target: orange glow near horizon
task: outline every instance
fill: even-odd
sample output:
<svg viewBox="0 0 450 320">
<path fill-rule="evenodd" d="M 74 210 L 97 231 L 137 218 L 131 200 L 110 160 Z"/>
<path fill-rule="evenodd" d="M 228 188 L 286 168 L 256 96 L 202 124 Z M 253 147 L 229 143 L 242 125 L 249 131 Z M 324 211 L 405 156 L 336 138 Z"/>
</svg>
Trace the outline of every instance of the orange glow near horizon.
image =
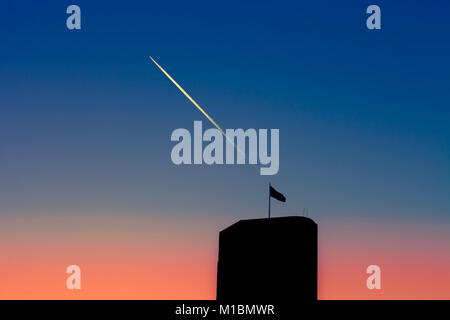
<svg viewBox="0 0 450 320">
<path fill-rule="evenodd" d="M 195 220 L 139 217 L 100 219 L 85 216 L 77 218 L 4 218 L 0 228 L 1 271 L 0 276 L 0 299 L 215 299 L 218 232 L 230 223 L 207 218 Z M 380 222 L 325 221 L 319 225 L 319 299 L 450 299 L 450 258 L 449 253 L 450 236 L 448 226 L 392 223 L 387 227 Z M 368 290 L 365 285 L 368 276 L 364 271 L 370 263 L 380 265 L 382 272 L 382 290 Z M 64 270 L 72 263 L 81 266 L 82 290 L 68 290 L 65 286 L 67 275 Z"/>
</svg>

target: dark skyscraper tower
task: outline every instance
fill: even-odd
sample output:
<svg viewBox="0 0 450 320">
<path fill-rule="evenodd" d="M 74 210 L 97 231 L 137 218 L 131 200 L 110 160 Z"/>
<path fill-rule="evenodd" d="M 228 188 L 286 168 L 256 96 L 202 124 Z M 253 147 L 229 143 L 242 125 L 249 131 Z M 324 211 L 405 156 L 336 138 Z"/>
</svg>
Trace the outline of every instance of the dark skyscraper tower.
<svg viewBox="0 0 450 320">
<path fill-rule="evenodd" d="M 266 219 L 242 220 L 221 231 L 219 235 L 219 254 L 217 278 L 217 300 L 226 301 L 284 302 L 295 301 L 299 303 L 317 300 L 317 224 L 311 219 L 304 217 L 294 216 Z"/>
</svg>

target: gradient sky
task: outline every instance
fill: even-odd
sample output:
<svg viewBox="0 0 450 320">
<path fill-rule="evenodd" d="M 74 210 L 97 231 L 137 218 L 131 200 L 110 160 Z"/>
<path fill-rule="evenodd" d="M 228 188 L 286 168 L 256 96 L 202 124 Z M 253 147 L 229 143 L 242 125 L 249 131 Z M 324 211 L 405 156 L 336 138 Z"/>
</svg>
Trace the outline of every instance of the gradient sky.
<svg viewBox="0 0 450 320">
<path fill-rule="evenodd" d="M 319 225 L 319 297 L 325 299 L 415 299 L 450 299 L 450 62 L 449 1 L 367 1 L 273 2 L 259 1 L 193 2 L 111 1 L 107 4 L 79 0 L 31 3 L 19 1 L 2 5 L 0 20 L 0 248 L 0 298 L 91 298 L 214 299 L 218 231 L 240 219 L 265 217 L 267 210 L 267 185 L 269 181 L 288 197 L 285 205 L 273 201 L 272 215 L 299 215 L 305 206 Z M 280 171 L 276 176 L 265 177 L 249 166 L 176 166 L 170 161 L 171 133 L 175 128 L 192 128 L 194 120 L 202 120 L 205 128 L 211 127 L 203 116 L 147 58 L 151 54 L 223 128 L 280 128 Z M 76 263 L 82 268 L 83 290 L 73 293 L 65 289 L 65 267 Z M 365 268 L 372 263 L 382 267 L 382 290 L 375 292 L 365 289 Z M 69 31 L 66 27 L 66 6 L 78 3 L 82 12 L 82 31 Z M 382 12 L 382 30 L 370 31 L 365 27 L 366 7 L 378 3 Z"/>
</svg>

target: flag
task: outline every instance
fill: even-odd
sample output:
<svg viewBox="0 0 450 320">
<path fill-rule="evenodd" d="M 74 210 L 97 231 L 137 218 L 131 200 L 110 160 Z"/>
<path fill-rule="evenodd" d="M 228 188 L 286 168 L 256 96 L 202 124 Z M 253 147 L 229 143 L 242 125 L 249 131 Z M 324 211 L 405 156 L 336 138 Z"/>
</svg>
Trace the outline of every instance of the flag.
<svg viewBox="0 0 450 320">
<path fill-rule="evenodd" d="M 286 202 L 286 197 L 282 194 L 277 191 L 271 186 L 270 187 L 270 197 L 272 197 L 282 202 Z"/>
</svg>

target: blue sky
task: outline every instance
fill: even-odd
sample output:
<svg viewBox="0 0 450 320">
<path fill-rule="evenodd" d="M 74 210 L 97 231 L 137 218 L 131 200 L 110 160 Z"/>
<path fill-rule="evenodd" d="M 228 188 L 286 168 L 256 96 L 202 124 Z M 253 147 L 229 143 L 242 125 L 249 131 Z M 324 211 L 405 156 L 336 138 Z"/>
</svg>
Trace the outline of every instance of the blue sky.
<svg viewBox="0 0 450 320">
<path fill-rule="evenodd" d="M 303 207 L 308 207 L 312 215 L 323 219 L 340 217 L 448 220 L 450 209 L 450 89 L 450 35 L 448 21 L 449 3 L 445 1 L 371 2 L 364 1 L 288 2 L 242 1 L 212 2 L 203 1 L 159 3 L 134 1 L 101 3 L 89 1 L 28 3 L 17 1 L 3 6 L 0 22 L 2 44 L 0 67 L 0 214 L 97 213 L 101 215 L 158 214 L 189 217 L 196 215 L 239 218 L 265 216 L 267 208 L 267 185 L 269 181 L 289 199 L 286 205 L 274 203 L 273 215 L 299 214 Z M 280 172 L 274 177 L 261 177 L 250 166 L 174 166 L 170 160 L 170 133 L 177 128 L 192 128 L 193 120 L 206 120 L 149 60 L 148 55 L 153 56 L 209 113 L 224 128 L 280 128 Z M 365 10 L 369 4 L 379 4 L 382 14 L 382 30 L 370 31 L 365 27 Z M 67 31 L 65 9 L 70 4 L 79 4 L 82 12 L 82 30 Z"/>
</svg>

